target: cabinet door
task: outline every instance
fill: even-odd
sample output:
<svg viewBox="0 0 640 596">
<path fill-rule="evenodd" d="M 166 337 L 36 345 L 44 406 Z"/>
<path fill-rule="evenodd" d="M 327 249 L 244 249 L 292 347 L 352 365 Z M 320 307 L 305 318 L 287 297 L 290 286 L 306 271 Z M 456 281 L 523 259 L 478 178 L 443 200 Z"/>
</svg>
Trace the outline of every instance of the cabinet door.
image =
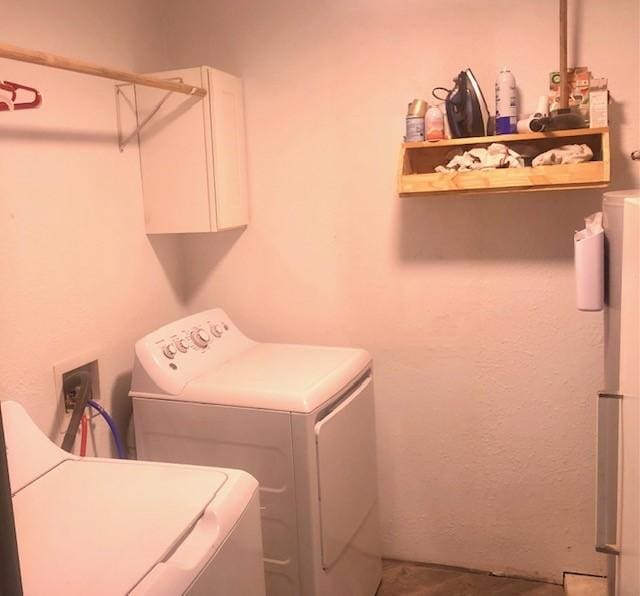
<svg viewBox="0 0 640 596">
<path fill-rule="evenodd" d="M 146 230 L 148 234 L 163 233 L 202 232 L 211 231 L 210 197 L 213 186 L 211 166 L 211 146 L 205 133 L 205 124 L 208 120 L 209 103 L 208 98 L 190 96 L 173 92 L 139 133 L 139 142 Z M 166 95 L 167 91 L 136 85 L 138 125 L 156 108 Z M 180 78 L 185 83 L 203 87 L 207 86 L 205 69 L 198 67 L 155 74 L 166 79 Z"/>
<path fill-rule="evenodd" d="M 215 214 L 212 206 L 211 224 L 212 230 L 221 230 L 246 225 L 248 221 L 248 198 L 244 112 L 242 82 L 239 78 L 211 68 L 207 68 L 212 139 L 215 194 Z"/>
</svg>

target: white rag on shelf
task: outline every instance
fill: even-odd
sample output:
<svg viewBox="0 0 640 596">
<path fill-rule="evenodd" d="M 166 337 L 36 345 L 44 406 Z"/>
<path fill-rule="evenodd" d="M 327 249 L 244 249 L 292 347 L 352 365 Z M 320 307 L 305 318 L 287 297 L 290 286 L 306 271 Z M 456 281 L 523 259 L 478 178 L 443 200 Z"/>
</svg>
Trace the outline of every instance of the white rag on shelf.
<svg viewBox="0 0 640 596">
<path fill-rule="evenodd" d="M 593 158 L 593 153 L 589 146 L 585 144 L 573 144 L 571 145 L 565 145 L 552 149 L 541 154 L 534 158 L 532 164 L 535 167 L 545 165 L 550 165 L 573 164 L 589 161 Z"/>
<path fill-rule="evenodd" d="M 505 168 L 515 168 L 524 167 L 524 160 L 519 154 L 500 143 L 493 143 L 487 148 L 474 148 L 452 158 L 446 166 L 436 166 L 435 171 L 439 173 L 444 173 L 452 171 L 466 171 L 486 169 Z"/>
</svg>

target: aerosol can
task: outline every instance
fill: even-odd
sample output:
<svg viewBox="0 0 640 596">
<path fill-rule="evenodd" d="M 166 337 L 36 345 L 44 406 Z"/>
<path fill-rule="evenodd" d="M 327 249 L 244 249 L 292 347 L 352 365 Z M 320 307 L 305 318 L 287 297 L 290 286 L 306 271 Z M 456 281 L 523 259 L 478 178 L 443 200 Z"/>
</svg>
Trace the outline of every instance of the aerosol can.
<svg viewBox="0 0 640 596">
<path fill-rule="evenodd" d="M 425 114 L 427 110 L 427 102 L 421 99 L 415 99 L 407 105 L 408 107 L 406 121 L 406 131 L 405 142 L 420 142 L 425 140 Z"/>
<path fill-rule="evenodd" d="M 496 109 L 496 122 L 495 129 L 497 135 L 515 133 L 517 124 L 517 106 L 516 85 L 514 76 L 508 68 L 503 68 L 499 73 L 495 85 Z"/>
</svg>

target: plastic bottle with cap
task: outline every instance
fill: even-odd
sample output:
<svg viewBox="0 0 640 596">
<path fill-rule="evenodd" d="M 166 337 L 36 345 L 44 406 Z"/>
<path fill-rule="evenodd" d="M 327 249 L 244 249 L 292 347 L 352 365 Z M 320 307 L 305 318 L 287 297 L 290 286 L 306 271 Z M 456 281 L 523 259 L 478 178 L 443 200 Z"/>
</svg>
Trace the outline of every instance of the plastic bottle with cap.
<svg viewBox="0 0 640 596">
<path fill-rule="evenodd" d="M 497 135 L 515 133 L 517 124 L 517 99 L 515 78 L 509 69 L 505 67 L 501 69 L 496 80 L 495 87 L 496 111 L 496 123 L 495 127 Z"/>
<path fill-rule="evenodd" d="M 431 105 L 426 112 L 425 121 L 426 140 L 431 141 L 441 140 L 444 139 L 444 117 L 441 108 L 437 105 Z"/>
</svg>

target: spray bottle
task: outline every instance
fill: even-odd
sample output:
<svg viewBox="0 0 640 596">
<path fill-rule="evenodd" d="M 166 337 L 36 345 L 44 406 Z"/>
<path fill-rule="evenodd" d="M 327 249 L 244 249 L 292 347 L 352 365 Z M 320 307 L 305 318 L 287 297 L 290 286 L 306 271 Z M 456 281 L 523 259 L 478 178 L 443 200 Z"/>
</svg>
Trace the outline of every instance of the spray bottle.
<svg viewBox="0 0 640 596">
<path fill-rule="evenodd" d="M 503 68 L 499 73 L 495 85 L 496 111 L 496 123 L 495 127 L 497 135 L 515 133 L 517 124 L 517 102 L 515 78 L 509 69 Z"/>
</svg>

